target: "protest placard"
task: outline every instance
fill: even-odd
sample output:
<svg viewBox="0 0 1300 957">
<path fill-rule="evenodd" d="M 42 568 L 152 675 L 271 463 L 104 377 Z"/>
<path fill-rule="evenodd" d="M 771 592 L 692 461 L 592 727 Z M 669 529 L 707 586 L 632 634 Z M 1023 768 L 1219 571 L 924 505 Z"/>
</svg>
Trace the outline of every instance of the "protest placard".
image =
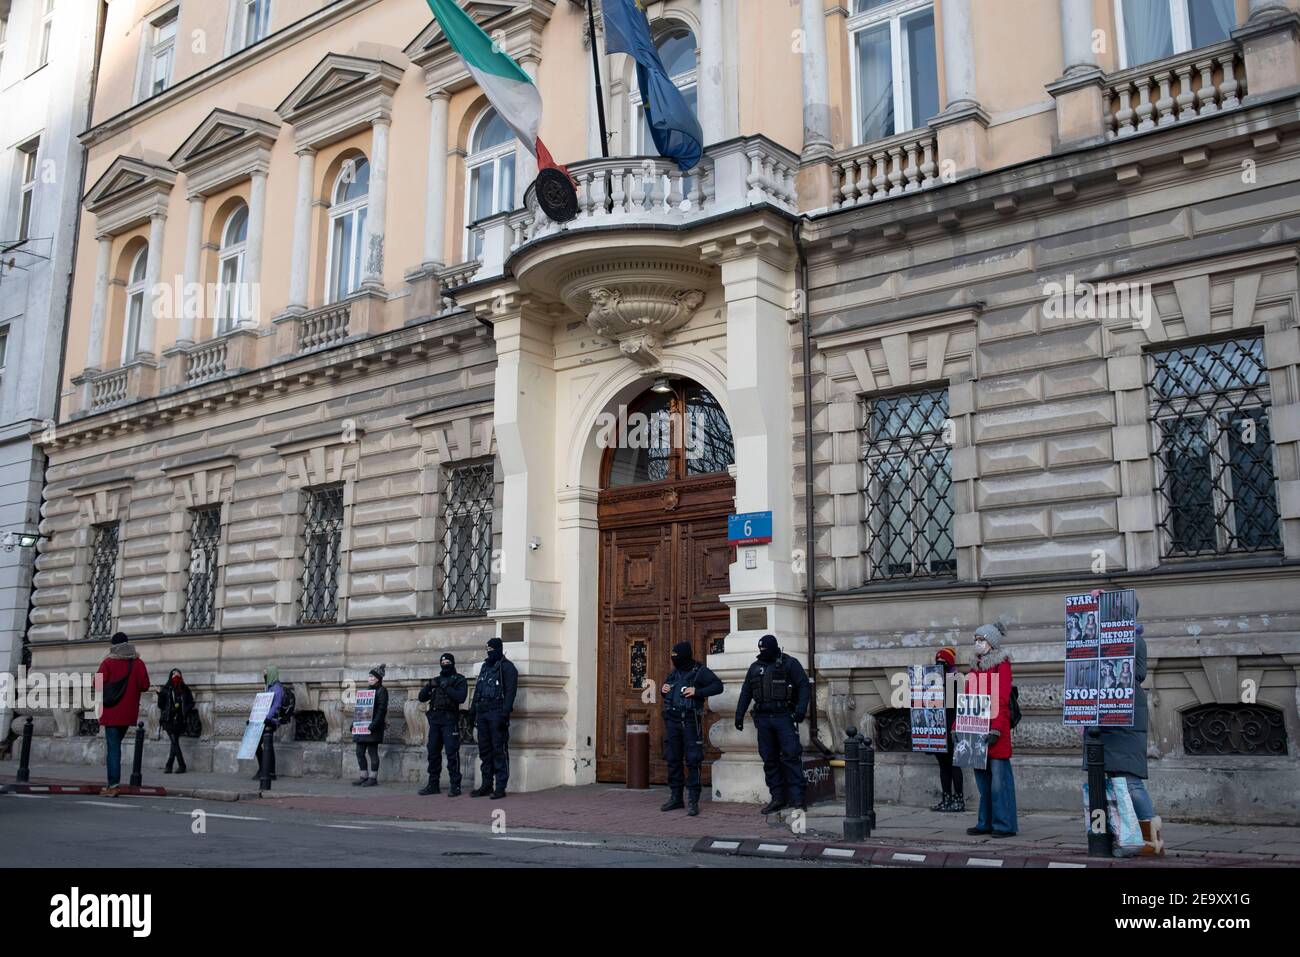
<svg viewBox="0 0 1300 957">
<path fill-rule="evenodd" d="M 988 749 L 986 737 L 990 731 L 992 696 L 987 694 L 957 694 L 956 699 L 956 720 L 954 726 L 954 765 L 965 768 L 987 769 Z"/>
<path fill-rule="evenodd" d="M 264 722 L 269 714 L 274 695 L 272 691 L 264 691 L 255 696 L 249 717 L 237 756 L 238 760 L 246 760 L 254 758 L 264 730 Z"/>
<path fill-rule="evenodd" d="M 352 726 L 352 733 L 353 737 L 366 735 L 370 734 L 370 725 L 373 718 L 376 691 L 372 689 L 356 691 L 356 709 Z"/>
<path fill-rule="evenodd" d="M 947 749 L 947 732 L 944 705 L 944 668 L 940 665 L 909 666 L 909 681 L 912 743 L 914 752 L 944 753 Z"/>
</svg>

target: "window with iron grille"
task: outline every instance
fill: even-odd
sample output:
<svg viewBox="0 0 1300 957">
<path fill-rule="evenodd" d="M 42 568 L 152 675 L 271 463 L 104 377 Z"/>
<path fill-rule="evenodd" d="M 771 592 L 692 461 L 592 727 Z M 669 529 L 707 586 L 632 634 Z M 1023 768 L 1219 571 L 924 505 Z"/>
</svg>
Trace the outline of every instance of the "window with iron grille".
<svg viewBox="0 0 1300 957">
<path fill-rule="evenodd" d="M 870 542 L 868 547 L 869 577 L 876 580 L 946 576 L 956 572 L 949 442 L 945 434 L 948 418 L 947 389 L 931 389 L 867 400 L 863 450 L 865 489 L 865 518 Z"/>
<path fill-rule="evenodd" d="M 342 483 L 307 489 L 304 494 L 304 565 L 299 623 L 334 623 L 337 619 L 338 610 L 337 591 L 344 512 Z"/>
<path fill-rule="evenodd" d="M 494 468 L 491 462 L 453 468 L 448 472 L 444 497 L 443 524 L 438 589 L 442 614 L 484 612 L 489 608 L 494 482 Z"/>
<path fill-rule="evenodd" d="M 1157 473 L 1162 553 L 1171 559 L 1280 549 L 1281 545 L 1270 424 L 1270 396 L 1262 339 L 1255 337 L 1183 346 L 1150 354 L 1149 397 Z"/>
<path fill-rule="evenodd" d="M 198 631 L 211 629 L 215 623 L 215 601 L 218 572 L 218 550 L 221 528 L 221 507 L 219 505 L 189 510 L 191 521 L 188 578 L 183 631 Z"/>
<path fill-rule="evenodd" d="M 91 543 L 91 561 L 88 638 L 110 638 L 113 632 L 113 606 L 115 592 L 119 543 L 119 522 L 93 525 Z"/>
</svg>

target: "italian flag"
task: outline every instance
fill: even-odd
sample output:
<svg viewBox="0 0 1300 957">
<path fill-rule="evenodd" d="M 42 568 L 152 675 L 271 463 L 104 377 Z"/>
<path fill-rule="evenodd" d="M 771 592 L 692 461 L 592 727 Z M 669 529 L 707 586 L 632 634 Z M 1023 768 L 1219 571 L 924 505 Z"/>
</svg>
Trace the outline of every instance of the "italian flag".
<svg viewBox="0 0 1300 957">
<path fill-rule="evenodd" d="M 557 167 L 538 135 L 542 114 L 542 103 L 539 91 L 531 79 L 511 57 L 494 45 L 492 40 L 454 0 L 426 0 L 448 43 L 461 58 L 492 105 L 525 147 L 536 157 L 539 168 Z"/>
</svg>

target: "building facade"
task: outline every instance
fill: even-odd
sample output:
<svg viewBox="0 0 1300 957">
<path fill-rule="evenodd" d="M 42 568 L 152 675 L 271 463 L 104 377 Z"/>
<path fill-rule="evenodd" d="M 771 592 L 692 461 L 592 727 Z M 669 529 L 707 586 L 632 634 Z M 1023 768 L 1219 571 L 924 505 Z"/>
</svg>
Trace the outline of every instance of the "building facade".
<svg viewBox="0 0 1300 957">
<path fill-rule="evenodd" d="M 115 0 L 92 122 L 60 424 L 51 441 L 30 637 L 41 671 L 92 671 L 112 631 L 127 630 L 153 670 L 182 667 L 199 698 L 196 765 L 234 772 L 239 733 L 268 662 L 295 686 L 300 715 L 279 746 L 289 773 L 337 773 L 349 763 L 349 690 L 381 661 L 401 709 L 384 747 L 386 768 L 411 781 L 423 771 L 423 720 L 414 696 L 443 649 L 476 664 L 487 636 L 500 635 L 522 678 L 512 735 L 513 782 L 526 789 L 624 778 L 626 724 L 652 722 L 652 774 L 662 779 L 654 690 L 674 642 L 688 639 L 728 686 L 713 710 L 725 715 L 764 632 L 816 667 L 817 738 L 835 750 L 849 725 L 865 726 L 879 743 L 878 794 L 921 801 L 933 790 L 933 761 L 910 753 L 894 678 L 949 643 L 966 650 L 981 621 L 1005 620 L 1026 718 L 1015 734 L 1021 807 L 1077 807 L 1080 739 L 1061 725 L 1063 596 L 1096 588 L 1136 587 L 1150 655 L 1152 793 L 1167 813 L 1296 820 L 1300 500 L 1297 266 L 1300 16 L 1293 1 L 751 0 L 662 0 L 646 4 L 662 60 L 701 118 L 705 157 L 686 173 L 651 152 L 631 63 L 588 35 L 584 4 L 562 0 L 469 0 L 464 5 L 537 82 L 547 109 L 541 134 L 577 184 L 578 218 L 552 223 L 529 188 L 537 167 L 491 110 L 421 4 L 360 0 L 153 4 Z M 709 728 L 714 797 L 753 801 L 764 790 L 754 739 L 722 719 Z M 45 754 L 95 758 L 95 726 L 69 710 L 41 716 Z M 737 549 L 727 542 L 727 514 L 771 511 L 772 541 Z M 609 157 L 602 156 L 589 43 L 603 68 Z"/>
<path fill-rule="evenodd" d="M 0 476 L 0 672 L 15 673 L 24 660 L 23 647 L 32 590 L 35 548 L 21 543 L 19 535 L 38 532 L 46 456 L 33 437 L 50 436 L 57 413 L 62 346 L 74 261 L 83 175 L 83 150 L 76 137 L 88 126 L 101 20 L 99 3 L 92 0 L 6 0 L 0 4 L 0 114 L 3 118 L 0 164 Z M 5 746 L 13 712 L 0 701 L 0 749 Z"/>
</svg>

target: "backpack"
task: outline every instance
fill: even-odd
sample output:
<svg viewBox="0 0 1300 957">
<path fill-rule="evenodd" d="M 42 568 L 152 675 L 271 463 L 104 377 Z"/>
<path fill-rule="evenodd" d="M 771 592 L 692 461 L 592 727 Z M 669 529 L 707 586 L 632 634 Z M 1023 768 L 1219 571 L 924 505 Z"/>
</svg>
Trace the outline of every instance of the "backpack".
<svg viewBox="0 0 1300 957">
<path fill-rule="evenodd" d="M 296 701 L 293 689 L 282 684 L 282 701 L 277 715 L 277 719 L 280 724 L 286 724 L 293 719 L 296 709 Z"/>
<path fill-rule="evenodd" d="M 1020 722 L 1022 718 L 1022 712 L 1019 703 L 1019 694 L 1017 686 L 1012 685 L 1009 697 L 1010 708 L 1009 719 L 1010 727 L 1014 729 Z"/>
</svg>

